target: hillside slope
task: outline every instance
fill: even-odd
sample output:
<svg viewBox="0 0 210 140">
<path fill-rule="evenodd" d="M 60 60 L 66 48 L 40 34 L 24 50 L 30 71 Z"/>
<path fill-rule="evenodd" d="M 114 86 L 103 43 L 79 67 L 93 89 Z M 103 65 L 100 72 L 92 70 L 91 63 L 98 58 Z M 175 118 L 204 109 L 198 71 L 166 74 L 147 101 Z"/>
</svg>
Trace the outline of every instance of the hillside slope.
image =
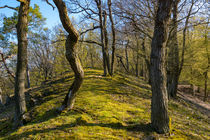
<svg viewBox="0 0 210 140">
<path fill-rule="evenodd" d="M 0 139 L 50 139 L 100 139 L 140 139 L 149 138 L 149 136 L 165 139 L 190 139 L 188 140 L 197 139 L 210 139 L 210 123 L 209 118 L 193 108 L 186 102 L 180 99 L 174 101 L 170 101 L 169 105 L 169 109 L 171 124 L 171 131 L 170 135 L 160 135 L 153 132 L 149 124 L 150 122 L 150 101 L 151 95 L 150 86 L 145 83 L 144 81 L 139 78 L 117 74 L 113 77 L 102 77 L 102 71 L 98 70 L 87 69 L 85 72 L 85 79 L 76 99 L 75 107 L 72 111 L 64 112 L 58 115 L 55 109 L 60 106 L 65 95 L 74 77 L 72 73 L 64 75 L 54 81 L 48 82 L 41 86 L 32 89 L 28 92 L 35 101 L 28 104 L 28 106 L 35 106 L 30 108 L 29 113 L 31 114 L 32 120 L 24 126 L 15 131 L 11 131 L 11 123 L 7 120 L 0 120 Z"/>
</svg>

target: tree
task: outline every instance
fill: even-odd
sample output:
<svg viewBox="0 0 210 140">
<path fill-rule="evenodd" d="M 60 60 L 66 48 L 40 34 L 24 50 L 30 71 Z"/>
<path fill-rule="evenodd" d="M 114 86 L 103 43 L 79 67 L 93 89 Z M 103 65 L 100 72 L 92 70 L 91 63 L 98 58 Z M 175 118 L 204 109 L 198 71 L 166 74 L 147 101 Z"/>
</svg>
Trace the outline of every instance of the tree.
<svg viewBox="0 0 210 140">
<path fill-rule="evenodd" d="M 16 26 L 17 30 L 18 46 L 17 65 L 16 71 L 15 86 L 15 109 L 14 126 L 17 127 L 22 126 L 23 124 L 23 122 L 24 116 L 27 110 L 26 111 L 25 93 L 24 95 L 25 89 L 25 79 L 26 75 L 27 59 L 27 49 L 28 41 L 27 37 L 28 27 L 28 18 L 29 10 L 30 0 L 22 0 L 18 2 L 22 2 L 20 4 L 18 16 L 18 21 Z"/>
<path fill-rule="evenodd" d="M 166 57 L 165 56 L 166 44 L 167 40 L 168 24 L 170 16 L 172 5 L 172 0 L 159 0 L 158 3 L 158 9 L 156 15 L 155 22 L 154 33 L 151 46 L 151 54 L 150 58 L 151 64 L 150 71 L 151 87 L 152 91 L 151 112 L 151 123 L 153 128 L 159 133 L 165 133 L 169 132 L 169 127 L 168 106 L 168 101 L 166 85 L 165 61 Z"/>
<path fill-rule="evenodd" d="M 61 107 L 58 109 L 61 111 L 65 109 L 67 109 L 69 110 L 73 108 L 75 100 L 76 94 L 82 84 L 84 76 L 84 72 L 79 60 L 76 47 L 79 37 L 79 35 L 75 28 L 73 26 L 68 16 L 66 5 L 62 0 L 53 0 L 59 12 L 60 19 L 64 28 L 68 33 L 68 37 L 67 37 L 65 46 L 66 48 L 66 57 L 70 64 L 72 69 L 73 70 L 75 74 L 75 78 L 73 83 L 70 88 L 69 91 L 66 96 Z"/>
<path fill-rule="evenodd" d="M 178 26 L 177 18 L 178 14 L 178 5 L 180 0 L 174 0 L 172 6 L 173 11 L 172 9 L 173 16 L 172 21 L 171 34 L 170 38 L 167 43 L 167 46 L 169 46 L 168 52 L 167 69 L 167 85 L 168 97 L 176 97 L 177 88 L 178 84 L 179 70 L 179 50 L 177 34 Z"/>
</svg>

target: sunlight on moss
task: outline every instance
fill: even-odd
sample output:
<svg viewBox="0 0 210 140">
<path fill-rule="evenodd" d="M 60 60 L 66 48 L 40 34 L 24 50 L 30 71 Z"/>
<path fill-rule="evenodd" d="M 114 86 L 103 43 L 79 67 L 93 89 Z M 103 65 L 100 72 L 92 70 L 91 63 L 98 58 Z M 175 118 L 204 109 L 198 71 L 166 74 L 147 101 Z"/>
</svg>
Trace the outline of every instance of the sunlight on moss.
<svg viewBox="0 0 210 140">
<path fill-rule="evenodd" d="M 150 122 L 150 117 L 151 95 L 150 86 L 141 79 L 130 76 L 125 76 L 119 73 L 114 75 L 113 77 L 102 77 L 103 71 L 99 70 L 87 69 L 85 72 L 85 79 L 83 84 L 78 93 L 75 104 L 74 109 L 70 111 L 62 112 L 59 116 L 56 110 L 61 104 L 73 80 L 73 73 L 67 73 L 54 81 L 50 81 L 44 85 L 39 89 L 29 92 L 32 96 L 41 98 L 40 103 L 29 110 L 33 116 L 33 120 L 26 125 L 13 132 L 8 134 L 7 132 L 11 127 L 9 122 L 0 122 L 0 130 L 8 125 L 7 129 L 0 131 L 0 139 L 49 139 L 114 139 L 118 140 L 125 139 L 139 139 L 153 134 L 161 139 L 209 139 L 209 120 L 205 116 L 190 108 L 189 103 L 172 101 L 169 104 L 169 114 L 171 118 L 171 136 L 159 135 L 151 131 L 148 125 Z"/>
</svg>

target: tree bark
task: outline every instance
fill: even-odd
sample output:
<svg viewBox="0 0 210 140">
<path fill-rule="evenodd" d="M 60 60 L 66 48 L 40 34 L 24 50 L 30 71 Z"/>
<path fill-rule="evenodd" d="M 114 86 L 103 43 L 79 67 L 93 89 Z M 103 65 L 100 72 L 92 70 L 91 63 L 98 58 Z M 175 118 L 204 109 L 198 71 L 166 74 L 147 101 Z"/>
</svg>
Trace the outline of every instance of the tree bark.
<svg viewBox="0 0 210 140">
<path fill-rule="evenodd" d="M 2 95 L 2 91 L 0 87 L 0 107 L 3 106 L 3 102 Z"/>
<path fill-rule="evenodd" d="M 106 64 L 107 66 L 106 61 L 106 57 L 105 48 L 104 37 L 104 33 L 103 18 L 102 13 L 101 0 L 95 0 L 98 10 L 99 14 L 99 20 L 101 35 L 101 41 L 102 45 L 101 43 L 102 48 L 103 62 L 104 76 L 108 75 L 107 74 L 107 71 Z"/>
<path fill-rule="evenodd" d="M 129 64 L 128 51 L 129 39 L 127 43 L 125 46 L 125 52 L 126 62 L 126 66 L 128 72 L 129 70 Z"/>
<path fill-rule="evenodd" d="M 27 73 L 27 88 L 30 88 L 30 74 L 29 69 L 27 64 L 27 71 L 26 69 Z"/>
<path fill-rule="evenodd" d="M 59 109 L 59 111 L 61 111 L 65 109 L 70 110 L 73 108 L 75 100 L 76 94 L 82 84 L 84 76 L 84 72 L 79 60 L 76 46 L 79 38 L 79 35 L 75 28 L 73 26 L 68 16 L 66 4 L 61 0 L 53 0 L 59 12 L 60 19 L 64 28 L 68 33 L 68 37 L 67 37 L 65 45 L 66 51 L 66 57 L 70 64 L 73 71 L 74 71 L 75 77 L 74 81 L 69 90 L 68 93 L 67 93 L 62 105 Z"/>
<path fill-rule="evenodd" d="M 168 98 L 166 86 L 166 82 L 165 61 L 165 52 L 167 39 L 168 27 L 168 23 L 170 16 L 172 5 L 172 0 L 159 0 L 158 3 L 158 9 L 156 14 L 154 32 L 151 48 L 151 54 L 150 58 L 151 62 L 150 76 L 151 82 L 152 95 L 151 108 L 151 124 L 154 129 L 159 133 L 168 133 L 169 131 L 169 127 L 168 106 Z"/>
<path fill-rule="evenodd" d="M 137 41 L 136 39 L 137 43 L 136 46 L 137 44 L 136 48 L 137 46 L 136 51 L 136 77 L 140 76 L 139 75 L 139 53 L 138 55 L 139 51 L 139 41 L 136 37 Z"/>
<path fill-rule="evenodd" d="M 177 21 L 178 9 L 178 4 L 180 0 L 174 0 L 172 5 L 173 9 L 172 11 L 173 15 L 172 24 L 172 29 L 170 39 L 168 45 L 169 43 L 169 50 L 167 68 L 167 89 L 169 97 L 173 97 L 173 98 L 177 96 L 178 76 L 179 78 L 179 52 L 177 34 L 178 25 Z"/>
<path fill-rule="evenodd" d="M 115 52 L 116 38 L 115 27 L 113 18 L 112 14 L 112 10 L 111 6 L 112 4 L 111 0 L 108 0 L 109 14 L 109 18 L 111 23 L 112 33 L 112 54 L 111 65 L 111 69 L 110 73 L 111 71 L 110 75 L 112 76 L 114 72 L 114 68 L 115 58 Z"/>
<path fill-rule="evenodd" d="M 207 75 L 208 71 L 207 70 L 204 74 L 205 79 L 204 90 L 204 96 L 203 100 L 204 102 L 207 101 L 208 97 L 207 82 L 208 84 L 208 73 Z"/>
<path fill-rule="evenodd" d="M 105 43 L 104 47 L 105 53 L 106 63 L 107 69 L 109 74 L 111 75 L 110 63 L 109 54 L 108 40 L 107 25 L 107 15 L 106 11 L 103 11 L 103 26 L 104 40 L 104 45 Z"/>
<path fill-rule="evenodd" d="M 26 111 L 25 93 L 24 95 L 25 89 L 25 79 L 26 75 L 27 59 L 27 48 L 28 42 L 27 38 L 28 26 L 28 17 L 30 2 L 30 0 L 24 0 L 23 2 L 22 0 L 19 8 L 18 21 L 18 22 L 16 26 L 17 30 L 18 45 L 17 64 L 16 70 L 15 85 L 15 110 L 14 123 L 14 127 L 16 128 L 23 125 L 24 114 L 25 114 L 27 110 Z"/>
</svg>

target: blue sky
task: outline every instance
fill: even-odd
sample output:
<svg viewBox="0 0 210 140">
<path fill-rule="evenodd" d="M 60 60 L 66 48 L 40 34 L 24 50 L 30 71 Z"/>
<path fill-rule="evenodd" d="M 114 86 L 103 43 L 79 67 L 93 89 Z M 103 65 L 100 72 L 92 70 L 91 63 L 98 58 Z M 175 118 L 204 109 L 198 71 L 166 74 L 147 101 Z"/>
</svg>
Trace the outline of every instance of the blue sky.
<svg viewBox="0 0 210 140">
<path fill-rule="evenodd" d="M 39 5 L 40 9 L 41 12 L 44 17 L 47 18 L 46 21 L 47 26 L 48 28 L 52 28 L 54 26 L 61 23 L 60 22 L 60 21 L 58 12 L 56 8 L 55 8 L 54 12 L 52 8 L 52 7 L 47 4 L 48 3 L 41 1 L 43 0 L 31 0 L 31 4 L 30 4 L 33 8 L 34 4 L 35 4 Z M 20 3 L 15 0 L 0 0 L 0 7 L 6 5 L 13 7 L 16 7 L 20 5 Z M 2 9 L 0 9 L 0 14 L 4 14 L 4 15 L 8 16 L 8 17 L 13 15 L 14 10 L 6 8 Z M 53 4 L 52 0 L 51 3 Z M 50 3 L 50 0 L 49 1 Z"/>
</svg>

